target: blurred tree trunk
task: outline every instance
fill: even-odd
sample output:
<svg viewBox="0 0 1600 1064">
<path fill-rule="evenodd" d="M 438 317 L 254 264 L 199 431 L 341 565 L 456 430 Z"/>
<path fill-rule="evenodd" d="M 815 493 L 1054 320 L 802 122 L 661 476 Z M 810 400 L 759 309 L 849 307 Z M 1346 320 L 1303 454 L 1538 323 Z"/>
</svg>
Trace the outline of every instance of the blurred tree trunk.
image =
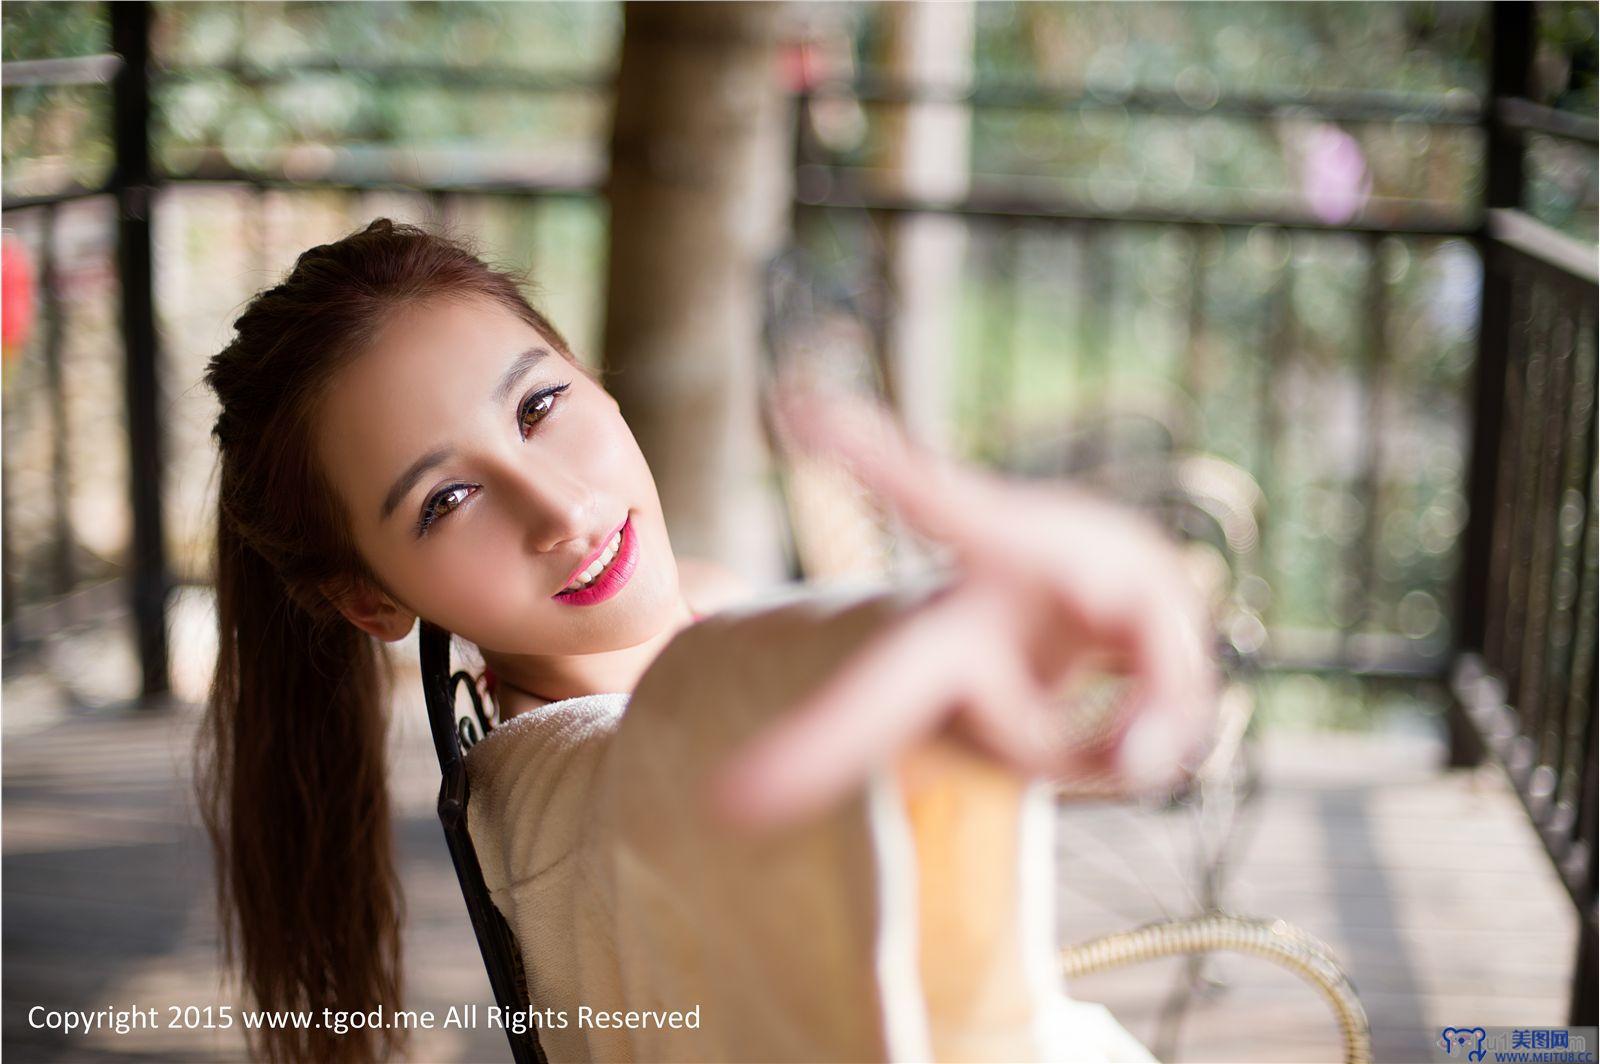
<svg viewBox="0 0 1600 1064">
<path fill-rule="evenodd" d="M 780 4 L 626 3 L 612 146 L 610 246 L 604 344 L 607 385 L 616 397 L 654 472 L 676 553 L 716 560 L 761 583 L 783 574 L 777 502 L 770 486 L 758 407 L 758 360 L 762 357 L 763 267 L 784 239 L 789 204 L 788 109 L 777 66 Z"/>
<path fill-rule="evenodd" d="M 959 284 L 966 243 L 966 225 L 960 217 L 932 214 L 893 215 L 885 235 L 886 279 L 890 296 L 884 370 L 892 401 L 912 434 L 942 452 L 953 443 L 951 416 L 958 319 Z M 888 195 L 942 203 L 959 201 L 968 194 L 970 178 L 971 111 L 962 102 L 915 102 L 884 110 L 884 157 L 876 168 L 880 190 Z M 881 62 L 892 83 L 959 95 L 970 87 L 973 75 L 974 4 L 969 0 L 938 3 L 893 3 L 882 8 L 887 30 Z"/>
</svg>

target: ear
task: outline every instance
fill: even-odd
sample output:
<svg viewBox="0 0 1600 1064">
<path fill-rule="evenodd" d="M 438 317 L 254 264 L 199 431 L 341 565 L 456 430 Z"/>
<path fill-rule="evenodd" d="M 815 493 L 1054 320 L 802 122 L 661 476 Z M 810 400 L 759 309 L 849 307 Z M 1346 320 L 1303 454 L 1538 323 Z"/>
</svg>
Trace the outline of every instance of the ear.
<svg viewBox="0 0 1600 1064">
<path fill-rule="evenodd" d="M 342 584 L 326 582 L 320 586 L 328 599 L 351 624 L 377 638 L 387 642 L 394 642 L 404 638 L 415 624 L 416 614 L 381 590 L 364 581 L 349 581 Z"/>
</svg>

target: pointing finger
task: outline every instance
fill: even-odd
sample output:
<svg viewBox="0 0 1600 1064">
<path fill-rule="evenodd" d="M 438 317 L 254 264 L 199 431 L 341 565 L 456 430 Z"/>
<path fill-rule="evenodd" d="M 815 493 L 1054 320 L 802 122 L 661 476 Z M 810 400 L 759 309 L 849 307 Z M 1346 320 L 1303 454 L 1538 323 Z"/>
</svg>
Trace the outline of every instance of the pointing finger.
<svg viewBox="0 0 1600 1064">
<path fill-rule="evenodd" d="M 1184 768 L 1184 756 L 1196 750 L 1210 723 L 1214 684 L 1212 665 L 1199 637 L 1199 630 L 1177 602 L 1159 605 L 1145 613 L 1136 639 L 1136 717 L 1117 749 L 1118 770 L 1132 790 L 1150 790 L 1175 784 Z"/>
<path fill-rule="evenodd" d="M 990 656 L 962 715 L 962 725 L 972 738 L 1006 763 L 1028 774 L 1043 775 L 1059 771 L 1065 750 L 1065 730 L 1060 723 L 1061 707 L 1051 707 L 1020 654 L 1003 647 Z"/>
<path fill-rule="evenodd" d="M 910 441 L 887 409 L 846 392 L 787 389 L 774 393 L 773 411 L 787 438 L 812 455 L 841 462 L 863 486 L 883 499 L 917 532 L 968 553 L 994 540 L 992 523 L 997 515 L 983 477 Z"/>
</svg>

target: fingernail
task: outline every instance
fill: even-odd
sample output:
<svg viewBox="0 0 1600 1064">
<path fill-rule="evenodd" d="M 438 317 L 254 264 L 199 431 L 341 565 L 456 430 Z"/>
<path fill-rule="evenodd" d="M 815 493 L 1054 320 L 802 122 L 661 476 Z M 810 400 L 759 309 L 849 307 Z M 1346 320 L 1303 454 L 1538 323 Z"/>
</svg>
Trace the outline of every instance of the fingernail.
<svg viewBox="0 0 1600 1064">
<path fill-rule="evenodd" d="M 1130 788 L 1139 791 L 1155 790 L 1170 785 L 1178 770 L 1179 740 L 1175 729 L 1166 718 L 1147 712 L 1131 724 L 1119 748 L 1118 757 L 1119 772 Z"/>
</svg>

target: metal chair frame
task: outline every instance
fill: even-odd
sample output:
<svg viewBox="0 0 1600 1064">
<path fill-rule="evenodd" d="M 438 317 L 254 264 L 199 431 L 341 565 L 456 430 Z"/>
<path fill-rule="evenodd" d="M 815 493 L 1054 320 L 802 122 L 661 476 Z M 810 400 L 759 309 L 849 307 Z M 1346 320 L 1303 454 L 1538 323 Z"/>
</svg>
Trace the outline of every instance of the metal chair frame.
<svg viewBox="0 0 1600 1064">
<path fill-rule="evenodd" d="M 531 1011 L 526 975 L 514 933 L 491 899 L 468 827 L 469 782 L 463 759 L 464 751 L 483 736 L 491 726 L 473 676 L 465 671 L 450 672 L 450 633 L 423 621 L 419 633 L 419 657 L 431 732 L 442 775 L 437 810 L 466 906 L 478 941 L 497 1006 L 509 1015 Z M 531 1015 L 526 1025 L 506 1024 L 507 1037 L 515 1064 L 548 1064 Z M 457 717 L 457 687 L 464 684 L 472 706 L 472 716 Z M 517 1026 L 528 1028 L 519 1034 Z"/>
</svg>

